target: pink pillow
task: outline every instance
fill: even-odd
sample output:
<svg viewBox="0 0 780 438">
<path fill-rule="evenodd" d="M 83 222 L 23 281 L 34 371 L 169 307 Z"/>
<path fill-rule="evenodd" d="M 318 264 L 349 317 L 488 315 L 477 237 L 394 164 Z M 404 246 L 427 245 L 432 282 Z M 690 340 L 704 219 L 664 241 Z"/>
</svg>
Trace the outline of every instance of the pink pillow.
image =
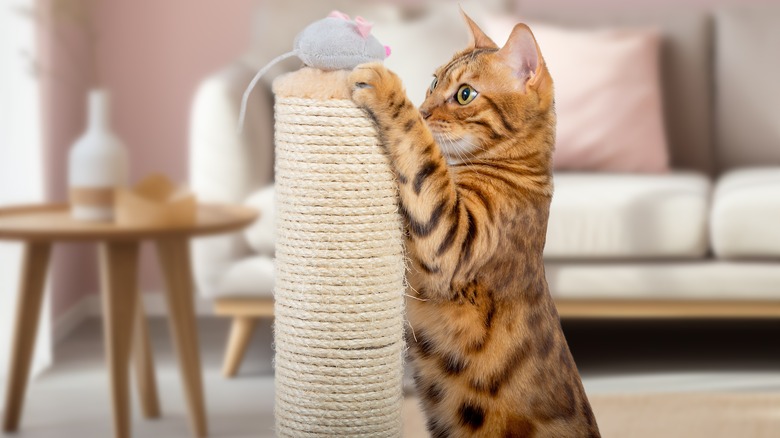
<svg viewBox="0 0 780 438">
<path fill-rule="evenodd" d="M 669 161 L 663 120 L 659 61 L 660 35 L 656 30 L 642 29 L 614 29 L 582 30 L 564 29 L 548 25 L 528 23 L 536 38 L 554 81 L 558 122 L 556 149 L 554 155 L 554 170 L 658 173 L 669 171 Z M 503 45 L 515 24 L 521 20 L 508 17 L 492 17 L 485 20 L 485 30 L 499 45 Z"/>
</svg>

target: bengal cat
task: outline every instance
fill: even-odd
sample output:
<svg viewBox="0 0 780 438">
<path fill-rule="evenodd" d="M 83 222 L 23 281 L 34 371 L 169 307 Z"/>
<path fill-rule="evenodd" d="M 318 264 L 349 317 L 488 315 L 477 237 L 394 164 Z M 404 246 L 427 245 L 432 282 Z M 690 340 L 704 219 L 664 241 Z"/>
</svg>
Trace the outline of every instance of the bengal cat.
<svg viewBox="0 0 780 438">
<path fill-rule="evenodd" d="M 350 75 L 354 101 L 374 119 L 395 171 L 400 193 L 400 209 L 407 227 L 407 251 L 413 265 L 408 277 L 411 298 L 407 299 L 407 313 L 411 328 L 407 336 L 415 372 L 415 383 L 428 419 L 428 429 L 433 437 L 600 437 L 598 427 L 565 339 L 546 282 L 542 258 L 550 202 L 553 192 L 551 161 L 555 135 L 553 83 L 531 30 L 519 23 L 501 49 L 463 13 L 470 32 L 470 45 L 437 70 L 420 110 L 409 101 L 398 77 L 378 63 L 360 65 Z"/>
</svg>

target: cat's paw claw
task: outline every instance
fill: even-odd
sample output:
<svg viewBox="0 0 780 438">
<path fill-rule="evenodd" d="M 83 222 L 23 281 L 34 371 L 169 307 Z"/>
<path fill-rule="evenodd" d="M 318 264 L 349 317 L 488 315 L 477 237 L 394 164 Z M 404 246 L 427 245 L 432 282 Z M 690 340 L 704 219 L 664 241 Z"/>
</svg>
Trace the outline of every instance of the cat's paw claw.
<svg viewBox="0 0 780 438">
<path fill-rule="evenodd" d="M 400 82 L 395 75 L 388 70 L 383 64 L 377 62 L 359 65 L 351 72 L 348 79 L 348 83 L 352 85 L 352 100 L 359 106 L 371 109 L 375 109 L 385 101 L 392 90 L 400 86 Z"/>
</svg>

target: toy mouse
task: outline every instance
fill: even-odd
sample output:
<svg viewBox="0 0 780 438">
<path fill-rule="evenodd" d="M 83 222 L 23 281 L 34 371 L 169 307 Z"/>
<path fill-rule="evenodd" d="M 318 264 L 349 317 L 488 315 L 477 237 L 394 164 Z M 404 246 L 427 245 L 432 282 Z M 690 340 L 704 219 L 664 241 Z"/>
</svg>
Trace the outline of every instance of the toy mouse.
<svg viewBox="0 0 780 438">
<path fill-rule="evenodd" d="M 370 32 L 373 25 L 359 16 L 352 20 L 347 14 L 337 11 L 332 11 L 328 16 L 309 25 L 298 34 L 294 41 L 293 50 L 277 57 L 259 71 L 252 80 L 243 96 L 239 118 L 239 134 L 243 127 L 248 99 L 251 92 L 259 80 L 269 69 L 282 60 L 295 56 L 302 60 L 306 66 L 329 71 L 334 70 L 350 70 L 363 63 L 375 61 L 382 61 L 391 54 L 389 46 L 383 46 Z"/>
</svg>

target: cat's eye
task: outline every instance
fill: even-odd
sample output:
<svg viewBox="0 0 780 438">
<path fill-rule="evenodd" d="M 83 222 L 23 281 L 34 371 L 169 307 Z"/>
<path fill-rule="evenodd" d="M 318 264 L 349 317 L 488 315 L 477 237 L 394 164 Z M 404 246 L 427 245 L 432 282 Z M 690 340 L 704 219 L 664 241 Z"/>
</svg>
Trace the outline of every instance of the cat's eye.
<svg viewBox="0 0 780 438">
<path fill-rule="evenodd" d="M 468 85 L 462 85 L 458 90 L 455 96 L 459 104 L 464 105 L 468 104 L 476 98 L 478 92 Z"/>
<path fill-rule="evenodd" d="M 430 92 L 434 92 L 433 91 L 436 87 L 438 83 L 438 78 L 434 76 L 434 77 L 430 86 Z"/>
</svg>

